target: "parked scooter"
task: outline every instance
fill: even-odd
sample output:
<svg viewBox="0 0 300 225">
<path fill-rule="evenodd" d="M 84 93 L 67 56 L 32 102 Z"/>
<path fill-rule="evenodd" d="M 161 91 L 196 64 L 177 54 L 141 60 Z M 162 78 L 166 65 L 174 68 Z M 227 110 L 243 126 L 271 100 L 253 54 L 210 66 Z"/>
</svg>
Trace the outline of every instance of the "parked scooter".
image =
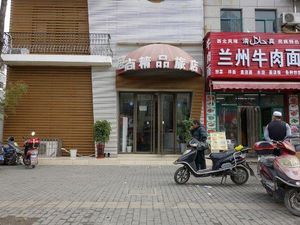
<svg viewBox="0 0 300 225">
<path fill-rule="evenodd" d="M 10 165 L 16 165 L 21 164 L 22 158 L 22 150 L 20 149 L 18 145 L 15 141 L 13 136 L 12 136 L 7 139 L 7 145 L 1 145 L 2 154 L 0 154 L 0 162 L 1 164 Z M 3 156 L 3 160 L 1 160 L 1 155 Z"/>
<path fill-rule="evenodd" d="M 190 148 L 185 151 L 174 163 L 184 165 L 177 169 L 174 175 L 174 179 L 177 184 L 185 184 L 189 179 L 191 174 L 196 177 L 222 177 L 221 184 L 225 177 L 225 181 L 228 175 L 235 184 L 240 185 L 245 184 L 249 178 L 249 174 L 254 177 L 254 172 L 248 164 L 245 159 L 248 149 L 243 147 L 240 149 L 230 150 L 226 152 L 218 153 L 213 153 L 209 154 L 208 159 L 212 160 L 212 168 L 197 170 L 197 167 L 195 161 L 197 154 L 197 149 L 202 148 L 200 149 L 204 151 L 208 149 L 208 146 L 202 146 L 204 144 L 193 138 L 189 143 Z"/>
<path fill-rule="evenodd" d="M 258 174 L 261 178 L 261 182 L 268 194 L 272 196 L 276 199 L 283 200 L 286 207 L 292 215 L 300 216 L 300 163 L 299 159 L 294 155 L 296 154 L 295 147 L 286 139 L 294 137 L 288 137 L 282 141 L 262 141 L 254 143 L 254 149 L 259 157 L 257 166 Z"/>
<path fill-rule="evenodd" d="M 38 150 L 40 143 L 40 139 L 35 137 L 34 138 L 35 134 L 34 130 L 31 134 L 32 137 L 26 139 L 24 143 L 24 149 L 23 162 L 26 167 L 31 168 L 35 168 L 38 163 Z"/>
</svg>

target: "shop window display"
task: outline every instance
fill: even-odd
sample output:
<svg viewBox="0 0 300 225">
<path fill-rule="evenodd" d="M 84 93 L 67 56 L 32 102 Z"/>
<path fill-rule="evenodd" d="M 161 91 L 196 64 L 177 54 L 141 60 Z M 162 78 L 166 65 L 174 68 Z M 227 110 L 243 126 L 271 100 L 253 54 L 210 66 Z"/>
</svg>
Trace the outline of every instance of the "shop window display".
<svg viewBox="0 0 300 225">
<path fill-rule="evenodd" d="M 283 95 L 266 94 L 261 94 L 260 97 L 260 104 L 264 106 L 265 107 L 273 107 L 280 106 L 284 105 L 284 100 Z"/>
<path fill-rule="evenodd" d="M 237 98 L 238 100 L 238 105 L 241 106 L 256 106 L 258 105 L 258 101 L 259 95 L 257 94 L 239 94 Z"/>
<path fill-rule="evenodd" d="M 284 95 L 280 94 L 258 93 L 218 93 L 216 96 L 217 115 L 216 120 L 217 126 L 215 131 L 225 132 L 227 140 L 236 143 L 240 143 L 251 146 L 253 139 L 259 139 L 263 133 L 263 127 L 270 121 L 272 113 L 275 110 L 284 112 Z"/>
<path fill-rule="evenodd" d="M 237 121 L 238 123 L 237 116 L 237 108 L 233 107 L 220 107 L 218 114 L 219 115 L 218 118 L 217 125 L 218 123 L 217 130 L 221 132 L 225 132 L 226 136 L 226 140 L 227 139 L 231 140 L 232 143 L 236 143 L 237 141 Z"/>
</svg>

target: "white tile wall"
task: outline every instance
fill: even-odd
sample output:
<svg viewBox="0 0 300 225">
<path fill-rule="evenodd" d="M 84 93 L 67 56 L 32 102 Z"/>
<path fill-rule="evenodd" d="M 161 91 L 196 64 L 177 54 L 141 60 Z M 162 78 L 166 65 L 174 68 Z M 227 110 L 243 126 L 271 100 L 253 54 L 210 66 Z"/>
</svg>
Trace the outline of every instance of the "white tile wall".
<svg viewBox="0 0 300 225">
<path fill-rule="evenodd" d="M 257 4 L 257 0 L 240 0 L 239 5 L 241 8 L 249 6 L 255 7 Z"/>
<path fill-rule="evenodd" d="M 241 0 L 222 0 L 222 6 L 227 7 L 239 7 L 240 1 Z"/>
<path fill-rule="evenodd" d="M 269 8 L 271 8 L 275 7 L 275 0 L 263 0 L 259 1 L 259 0 L 257 2 L 257 6 Z"/>
</svg>

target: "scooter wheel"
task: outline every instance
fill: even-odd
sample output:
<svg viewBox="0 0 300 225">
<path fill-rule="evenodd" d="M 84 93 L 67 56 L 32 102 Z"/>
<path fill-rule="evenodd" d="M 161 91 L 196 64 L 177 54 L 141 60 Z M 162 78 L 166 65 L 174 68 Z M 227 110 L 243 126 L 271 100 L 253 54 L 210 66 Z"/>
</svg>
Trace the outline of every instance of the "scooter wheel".
<svg viewBox="0 0 300 225">
<path fill-rule="evenodd" d="M 286 207 L 290 213 L 296 216 L 300 216 L 300 190 L 298 189 L 290 189 L 285 193 L 284 202 L 284 203 Z"/>
<path fill-rule="evenodd" d="M 178 168 L 175 173 L 174 175 L 174 179 L 177 184 L 184 184 L 189 180 L 190 176 L 190 172 L 187 167 L 183 166 L 183 167 Z"/>
<path fill-rule="evenodd" d="M 247 182 L 249 178 L 249 174 L 246 168 L 239 166 L 233 169 L 233 173 L 230 177 L 233 182 L 238 185 L 242 185 L 246 183 Z"/>
<path fill-rule="evenodd" d="M 31 162 L 30 163 L 30 159 L 27 159 L 23 158 L 23 164 L 26 166 L 30 166 Z"/>
</svg>

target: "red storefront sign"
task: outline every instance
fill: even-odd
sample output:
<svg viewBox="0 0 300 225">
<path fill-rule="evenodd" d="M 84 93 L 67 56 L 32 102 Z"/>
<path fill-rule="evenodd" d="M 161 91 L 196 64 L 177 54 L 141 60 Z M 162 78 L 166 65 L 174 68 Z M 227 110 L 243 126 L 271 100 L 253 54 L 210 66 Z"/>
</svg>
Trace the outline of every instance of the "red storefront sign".
<svg viewBox="0 0 300 225">
<path fill-rule="evenodd" d="M 206 72 L 206 76 L 215 79 L 236 79 L 240 80 L 247 79 L 269 79 L 300 80 L 300 35 L 296 34 L 282 34 L 260 33 L 239 33 L 219 32 L 217 33 L 209 33 L 204 40 L 205 66 Z"/>
</svg>

